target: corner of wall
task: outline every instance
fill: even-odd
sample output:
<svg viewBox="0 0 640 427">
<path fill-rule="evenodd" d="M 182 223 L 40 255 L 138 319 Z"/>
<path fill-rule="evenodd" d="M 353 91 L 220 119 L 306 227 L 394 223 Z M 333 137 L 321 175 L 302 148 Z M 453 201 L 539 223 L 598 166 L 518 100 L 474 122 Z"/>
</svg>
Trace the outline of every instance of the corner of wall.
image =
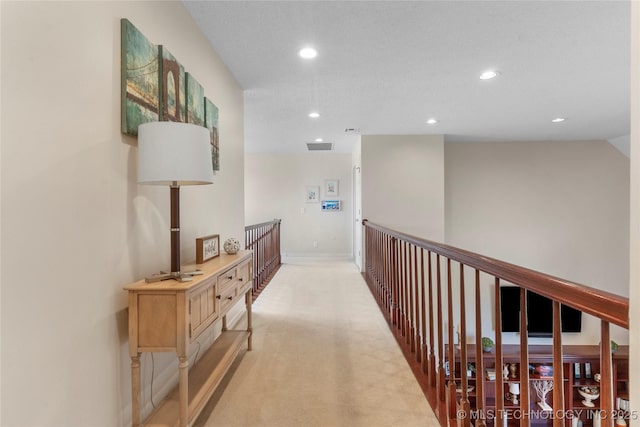
<svg viewBox="0 0 640 427">
<path fill-rule="evenodd" d="M 637 260 L 640 256 L 640 136 L 640 3 L 633 1 L 631 7 L 631 92 L 630 96 L 631 108 L 631 114 L 630 159 L 631 163 L 630 174 L 630 260 Z M 629 285 L 630 315 L 629 339 L 630 349 L 629 366 L 637 366 L 640 361 L 640 311 L 640 266 L 639 262 L 630 262 L 630 281 Z M 630 401 L 632 413 L 640 414 L 640 380 L 630 378 Z"/>
</svg>

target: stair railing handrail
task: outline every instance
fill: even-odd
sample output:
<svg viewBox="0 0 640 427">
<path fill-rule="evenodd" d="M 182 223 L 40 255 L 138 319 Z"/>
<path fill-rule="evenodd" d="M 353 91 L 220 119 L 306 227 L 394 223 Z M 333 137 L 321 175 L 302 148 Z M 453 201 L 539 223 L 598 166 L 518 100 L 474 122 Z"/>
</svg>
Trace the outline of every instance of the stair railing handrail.
<svg viewBox="0 0 640 427">
<path fill-rule="evenodd" d="M 281 265 L 280 234 L 281 219 L 274 219 L 274 220 L 252 225 L 245 226 L 245 248 L 253 252 L 253 272 L 252 276 L 253 288 L 253 299 L 255 300 L 268 284 Z"/>
<path fill-rule="evenodd" d="M 566 305 L 627 329 L 629 328 L 629 299 L 612 293 L 552 276 L 547 274 L 445 244 L 439 243 L 396 231 L 364 219 L 362 224 L 412 244 L 479 270 Z"/>
<path fill-rule="evenodd" d="M 510 406 L 505 403 L 507 389 L 501 371 L 505 360 L 502 341 L 502 280 L 520 287 L 519 325 L 527 325 L 527 292 L 531 291 L 552 301 L 552 376 L 554 385 L 565 384 L 561 322 L 561 309 L 563 304 L 600 319 L 599 369 L 600 413 L 602 427 L 613 427 L 614 397 L 627 386 L 614 389 L 612 347 L 610 323 L 629 330 L 629 299 L 621 296 L 465 250 L 414 236 L 372 223 L 365 219 L 362 223 L 364 227 L 365 267 L 363 274 L 368 285 L 403 351 L 415 374 L 443 426 L 449 426 L 455 419 L 461 427 L 471 427 L 471 415 L 477 415 L 476 427 L 491 425 L 492 414 L 496 417 L 493 426 L 519 419 L 520 427 L 531 427 L 531 414 L 529 368 L 529 348 L 528 333 L 520 333 L 518 365 L 511 363 L 510 368 L 521 366 L 519 380 L 512 372 L 510 381 L 516 378 L 520 391 L 520 402 Z M 493 380 L 495 390 L 492 409 L 481 381 L 477 383 L 476 408 L 472 410 L 468 387 L 469 379 L 465 364 L 474 359 L 480 378 L 484 377 L 482 325 L 483 295 L 492 299 L 495 338 L 494 367 L 499 373 Z M 564 410 L 573 408 L 575 389 L 569 386 L 565 402 L 565 386 L 555 386 L 553 390 L 552 423 L 553 427 L 564 427 L 568 413 Z M 467 267 L 475 271 L 475 356 L 469 354 L 467 334 L 467 310 L 474 311 L 466 301 L 465 274 Z M 481 291 L 480 273 L 493 277 L 493 291 L 488 294 Z M 460 269 L 454 285 L 453 269 Z M 454 325 L 457 321 L 457 344 L 454 338 Z M 454 314 L 454 303 L 463 308 Z"/>
<path fill-rule="evenodd" d="M 281 219 L 275 219 L 271 221 L 267 221 L 262 223 L 250 225 L 245 226 L 245 231 L 248 231 L 259 228 L 272 225 L 279 224 L 281 223 Z"/>
</svg>

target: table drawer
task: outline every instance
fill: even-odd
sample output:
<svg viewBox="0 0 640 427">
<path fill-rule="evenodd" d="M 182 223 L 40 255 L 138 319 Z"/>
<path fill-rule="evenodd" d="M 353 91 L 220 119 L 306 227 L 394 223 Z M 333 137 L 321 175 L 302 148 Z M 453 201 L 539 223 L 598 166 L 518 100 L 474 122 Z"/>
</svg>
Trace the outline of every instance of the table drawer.
<svg viewBox="0 0 640 427">
<path fill-rule="evenodd" d="M 239 284 L 245 284 L 249 282 L 251 278 L 250 275 L 250 265 L 251 267 L 250 259 L 220 274 L 217 279 L 218 291 L 219 294 L 227 293 L 229 289 Z"/>
<path fill-rule="evenodd" d="M 237 300 L 237 287 L 233 287 L 218 296 L 220 307 L 220 313 L 226 313 L 230 308 Z"/>
<path fill-rule="evenodd" d="M 238 272 L 238 268 L 237 266 L 233 268 L 224 272 L 219 275 L 217 280 L 218 288 L 218 293 L 224 293 L 233 286 L 237 278 Z"/>
</svg>

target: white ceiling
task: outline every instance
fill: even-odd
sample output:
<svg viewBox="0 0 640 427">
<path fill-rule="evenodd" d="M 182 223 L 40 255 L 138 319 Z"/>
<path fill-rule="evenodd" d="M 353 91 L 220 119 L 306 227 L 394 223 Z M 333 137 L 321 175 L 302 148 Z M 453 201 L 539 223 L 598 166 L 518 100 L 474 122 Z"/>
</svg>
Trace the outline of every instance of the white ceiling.
<svg viewBox="0 0 640 427">
<path fill-rule="evenodd" d="M 619 143 L 629 133 L 630 15 L 628 1 L 394 1 L 185 1 L 185 6 L 245 91 L 245 145 L 248 152 L 303 152 L 316 137 L 334 143 L 335 152 L 350 152 L 359 135 L 345 133 L 345 128 L 357 128 L 361 134 L 444 134 L 446 141 L 491 141 L 616 139 Z M 313 60 L 302 60 L 296 52 L 309 45 L 317 49 L 319 55 Z M 491 67 L 501 72 L 497 79 L 481 82 L 479 75 Z M 317 110 L 322 117 L 312 120 L 306 115 Z M 430 116 L 440 120 L 435 126 L 425 124 Z M 560 116 L 568 119 L 556 125 L 550 120 Z"/>
</svg>

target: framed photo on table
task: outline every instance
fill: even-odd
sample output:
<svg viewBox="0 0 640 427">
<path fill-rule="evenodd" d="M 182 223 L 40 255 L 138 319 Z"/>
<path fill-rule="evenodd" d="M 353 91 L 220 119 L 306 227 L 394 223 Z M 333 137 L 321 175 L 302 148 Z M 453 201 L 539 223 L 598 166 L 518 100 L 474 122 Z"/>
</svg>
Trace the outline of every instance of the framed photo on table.
<svg viewBox="0 0 640 427">
<path fill-rule="evenodd" d="M 196 239 L 196 264 L 201 264 L 220 255 L 220 239 L 218 234 L 214 234 L 216 235 L 212 235 L 199 238 Z"/>
</svg>

